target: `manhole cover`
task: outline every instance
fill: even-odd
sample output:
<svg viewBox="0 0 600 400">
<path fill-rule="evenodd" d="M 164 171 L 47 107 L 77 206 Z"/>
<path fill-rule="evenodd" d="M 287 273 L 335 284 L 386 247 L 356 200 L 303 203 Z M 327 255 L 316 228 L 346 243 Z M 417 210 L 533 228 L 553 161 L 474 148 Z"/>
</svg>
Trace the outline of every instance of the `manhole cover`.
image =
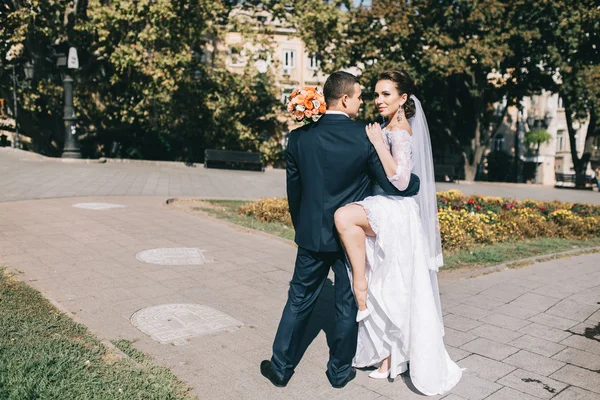
<svg viewBox="0 0 600 400">
<path fill-rule="evenodd" d="M 73 205 L 73 207 L 78 208 L 93 210 L 101 210 L 117 208 L 124 208 L 125 206 L 117 204 L 105 203 L 78 203 Z"/>
<path fill-rule="evenodd" d="M 155 340 L 162 343 L 171 343 L 177 345 L 187 344 L 186 339 L 197 336 L 239 327 L 244 324 L 227 315 L 207 306 L 192 304 L 169 304 L 145 308 L 134 313 L 131 318 L 132 324 Z"/>
<path fill-rule="evenodd" d="M 204 255 L 204 250 L 197 248 L 158 248 L 143 251 L 136 254 L 136 258 L 141 261 L 148 263 L 162 265 L 199 265 L 207 263 L 212 261 L 206 259 Z"/>
</svg>

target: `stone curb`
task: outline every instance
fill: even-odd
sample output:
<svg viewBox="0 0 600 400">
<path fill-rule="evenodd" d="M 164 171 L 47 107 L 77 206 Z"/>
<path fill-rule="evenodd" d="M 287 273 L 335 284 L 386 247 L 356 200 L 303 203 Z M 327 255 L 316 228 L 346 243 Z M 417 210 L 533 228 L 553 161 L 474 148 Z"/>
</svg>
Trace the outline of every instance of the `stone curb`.
<svg viewBox="0 0 600 400">
<path fill-rule="evenodd" d="M 86 330 L 105 346 L 110 351 L 125 359 L 129 359 L 129 356 L 118 348 L 111 342 L 100 334 L 91 328 L 75 314 L 70 311 L 61 304 L 49 296 L 41 290 L 31 285 L 20 277 L 21 274 L 13 269 L 11 272 L 15 278 L 24 283 L 29 287 L 40 293 L 44 299 L 51 303 L 53 307 L 54 307 L 67 316 L 73 321 L 78 324 L 85 326 Z M 10 267 L 4 266 L 8 269 Z"/>
<path fill-rule="evenodd" d="M 600 246 L 583 248 L 561 252 L 542 255 L 521 259 L 513 260 L 500 264 L 462 273 L 452 273 L 452 270 L 440 271 L 440 279 L 447 281 L 461 280 L 466 279 L 473 278 L 478 276 L 510 269 L 512 265 L 523 263 L 533 264 L 552 260 L 556 257 L 565 256 L 573 256 L 584 255 L 590 253 L 600 252 Z"/>
</svg>

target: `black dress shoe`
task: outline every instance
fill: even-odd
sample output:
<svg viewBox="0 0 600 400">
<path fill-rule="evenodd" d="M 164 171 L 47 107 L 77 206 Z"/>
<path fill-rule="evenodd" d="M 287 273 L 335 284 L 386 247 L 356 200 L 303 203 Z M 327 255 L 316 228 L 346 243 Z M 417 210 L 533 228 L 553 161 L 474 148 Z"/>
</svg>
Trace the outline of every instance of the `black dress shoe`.
<svg viewBox="0 0 600 400">
<path fill-rule="evenodd" d="M 331 384 L 333 388 L 342 388 L 346 386 L 349 381 L 353 380 L 356 376 L 356 369 L 352 367 L 351 371 L 348 376 L 343 382 L 339 384 L 335 384 L 332 382 L 328 371 L 326 371 L 326 373 L 327 377 Z"/>
<path fill-rule="evenodd" d="M 271 360 L 263 360 L 260 366 L 261 374 L 269 380 L 274 386 L 279 387 L 285 387 L 290 379 L 285 380 L 277 376 L 273 370 Z"/>
</svg>

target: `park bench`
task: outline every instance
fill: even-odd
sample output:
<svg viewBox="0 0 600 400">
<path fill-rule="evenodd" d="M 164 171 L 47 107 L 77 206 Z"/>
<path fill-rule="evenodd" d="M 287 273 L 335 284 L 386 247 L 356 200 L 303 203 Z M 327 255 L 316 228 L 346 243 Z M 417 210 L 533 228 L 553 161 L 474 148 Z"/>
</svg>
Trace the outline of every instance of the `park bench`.
<svg viewBox="0 0 600 400">
<path fill-rule="evenodd" d="M 443 165 L 434 165 L 434 170 L 435 180 L 439 182 L 454 182 L 456 177 L 455 174 L 455 170 L 453 166 L 449 165 Z"/>
<path fill-rule="evenodd" d="M 559 186 L 564 186 L 565 183 L 575 185 L 576 183 L 576 176 L 575 174 L 571 174 L 555 173 L 555 177 L 556 185 Z M 586 186 L 591 184 L 593 183 L 593 179 L 590 175 L 586 176 Z"/>
<path fill-rule="evenodd" d="M 204 168 L 237 169 L 247 169 L 255 171 L 264 171 L 264 167 L 262 161 L 262 157 L 261 153 L 253 153 L 249 152 L 207 149 L 205 151 Z"/>
</svg>

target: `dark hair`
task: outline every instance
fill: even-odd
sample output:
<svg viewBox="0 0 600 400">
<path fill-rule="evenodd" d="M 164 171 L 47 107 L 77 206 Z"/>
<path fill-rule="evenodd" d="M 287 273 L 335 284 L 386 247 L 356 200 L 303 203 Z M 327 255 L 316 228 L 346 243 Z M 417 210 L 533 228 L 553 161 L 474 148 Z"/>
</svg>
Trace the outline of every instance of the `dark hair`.
<svg viewBox="0 0 600 400">
<path fill-rule="evenodd" d="M 358 83 L 358 78 L 354 75 L 350 73 L 342 71 L 338 71 L 331 74 L 327 79 L 324 85 L 323 92 L 326 104 L 328 108 L 333 105 L 345 95 L 352 97 L 354 94 L 354 87 L 355 83 Z"/>
<path fill-rule="evenodd" d="M 403 107 L 405 116 L 408 119 L 415 115 L 416 111 L 416 107 L 414 101 L 410 97 L 415 91 L 415 85 L 413 80 L 407 72 L 403 70 L 398 71 L 396 70 L 388 70 L 379 74 L 378 81 L 385 80 L 393 81 L 400 95 L 407 93 L 408 98 Z"/>
</svg>

